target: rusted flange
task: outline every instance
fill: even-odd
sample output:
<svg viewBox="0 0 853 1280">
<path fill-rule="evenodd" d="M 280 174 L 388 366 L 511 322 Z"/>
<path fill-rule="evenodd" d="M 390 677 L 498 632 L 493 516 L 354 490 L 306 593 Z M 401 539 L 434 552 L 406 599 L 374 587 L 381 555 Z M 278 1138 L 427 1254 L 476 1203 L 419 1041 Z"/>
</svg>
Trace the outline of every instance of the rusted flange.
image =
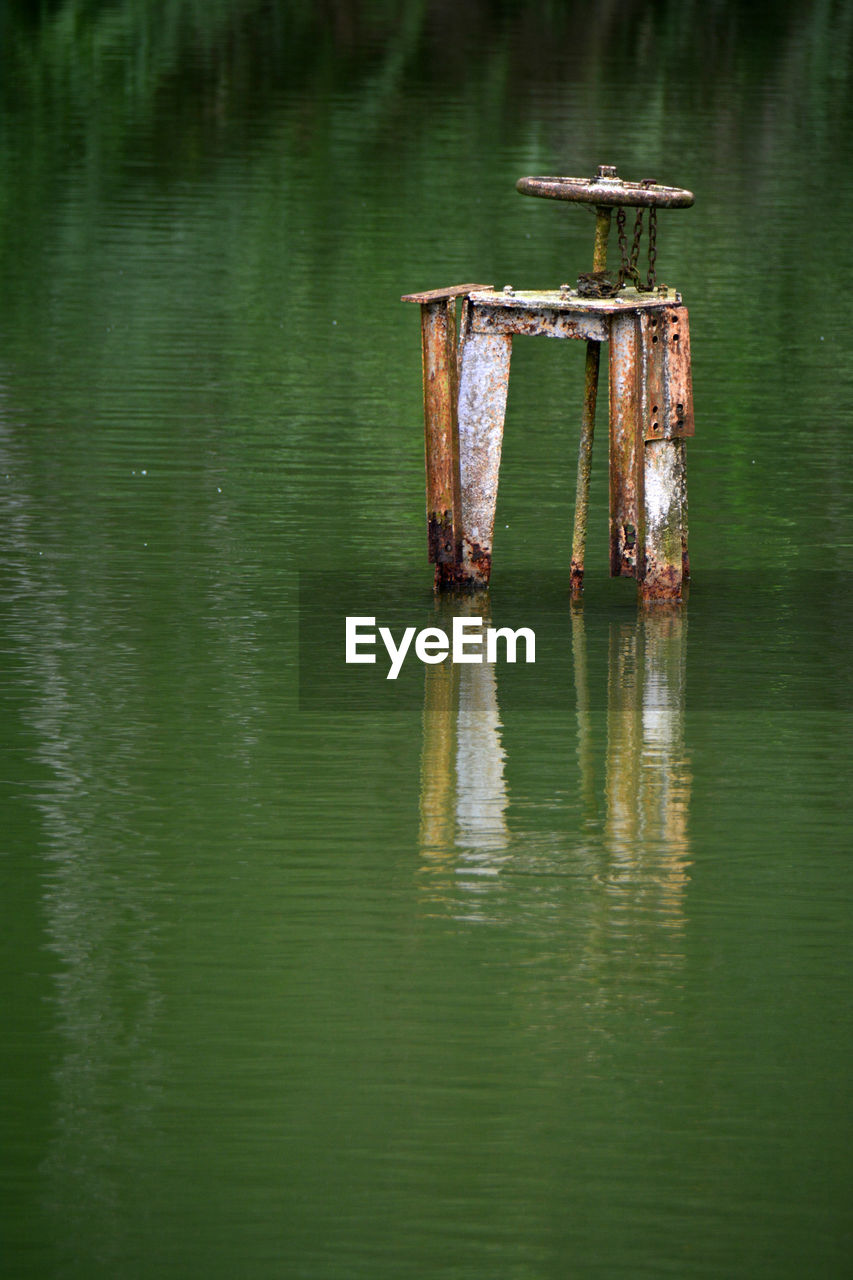
<svg viewBox="0 0 853 1280">
<path fill-rule="evenodd" d="M 520 178 L 516 184 L 518 191 L 524 194 L 606 207 L 621 206 L 650 207 L 690 207 L 694 202 L 694 194 L 689 190 L 657 184 L 649 180 L 642 182 L 631 182 L 619 178 L 612 166 L 600 166 L 599 174 L 593 178 L 583 178 L 552 176 Z"/>
</svg>

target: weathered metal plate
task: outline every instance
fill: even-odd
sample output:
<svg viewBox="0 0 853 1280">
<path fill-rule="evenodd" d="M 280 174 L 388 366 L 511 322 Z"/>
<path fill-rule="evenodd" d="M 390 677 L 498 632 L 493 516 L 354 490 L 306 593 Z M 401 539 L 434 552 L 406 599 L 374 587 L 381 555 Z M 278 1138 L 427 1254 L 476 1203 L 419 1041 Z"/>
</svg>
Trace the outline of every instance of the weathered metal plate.
<svg viewBox="0 0 853 1280">
<path fill-rule="evenodd" d="M 642 352 L 642 395 L 641 418 L 644 440 L 673 439 L 693 436 L 695 432 L 693 408 L 689 331 L 687 309 L 681 306 L 641 313 L 639 317 Z"/>
<path fill-rule="evenodd" d="M 525 306 L 521 302 L 516 306 L 499 305 L 491 306 L 474 300 L 472 327 L 474 333 L 499 333 L 509 335 L 547 336 L 563 338 L 593 340 L 599 342 L 607 341 L 609 334 L 609 321 L 606 316 L 586 314 L 578 311 L 561 310 L 548 306 Z"/>
<path fill-rule="evenodd" d="M 679 437 L 693 436 L 695 431 L 694 421 L 690 340 L 688 312 L 686 307 L 678 306 L 669 311 L 669 324 L 667 342 L 667 398 Z"/>
<path fill-rule="evenodd" d="M 492 289 L 492 284 L 483 284 L 471 283 L 402 296 L 400 301 L 419 303 L 423 304 L 463 296 L 471 292 Z"/>
<path fill-rule="evenodd" d="M 461 355 L 458 412 L 462 508 L 463 562 L 458 579 L 487 584 L 491 569 L 492 546 L 512 341 L 508 335 L 470 333 L 465 339 Z"/>
<path fill-rule="evenodd" d="M 599 315 L 616 315 L 626 311 L 654 309 L 682 303 L 679 291 L 662 287 L 654 292 L 640 292 L 633 288 L 623 288 L 616 296 L 599 298 L 581 297 L 575 289 L 547 290 L 487 290 L 471 291 L 470 302 L 476 308 L 487 306 L 510 309 L 550 309 L 592 316 Z"/>
<path fill-rule="evenodd" d="M 680 438 L 647 441 L 644 446 L 643 473 L 643 558 L 640 586 L 641 597 L 647 601 L 675 601 L 681 598 L 686 565 L 686 507 L 685 442 Z"/>
<path fill-rule="evenodd" d="M 517 191 L 528 195 L 574 202 L 588 203 L 600 206 L 689 207 L 694 203 L 694 195 L 689 190 L 652 183 L 632 182 L 616 177 L 583 178 L 555 176 L 522 177 L 516 182 Z"/>
</svg>

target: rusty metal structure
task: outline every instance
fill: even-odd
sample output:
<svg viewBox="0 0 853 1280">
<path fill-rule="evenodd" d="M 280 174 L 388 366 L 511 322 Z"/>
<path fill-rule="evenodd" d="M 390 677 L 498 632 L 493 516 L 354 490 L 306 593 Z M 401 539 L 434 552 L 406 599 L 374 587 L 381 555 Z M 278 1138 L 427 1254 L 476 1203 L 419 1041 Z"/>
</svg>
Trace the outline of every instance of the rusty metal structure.
<svg viewBox="0 0 853 1280">
<path fill-rule="evenodd" d="M 679 601 L 688 575 L 685 439 L 694 433 L 688 314 L 678 291 L 656 283 L 657 209 L 691 206 L 692 192 L 651 182 L 625 182 L 611 166 L 601 166 L 595 178 L 525 177 L 516 186 L 523 194 L 594 205 L 596 218 L 592 271 L 553 291 L 495 290 L 492 285 L 470 284 L 406 295 L 401 300 L 421 305 L 426 460 L 428 548 L 437 590 L 456 585 L 484 586 L 489 582 L 500 462 L 513 338 L 520 335 L 581 339 L 587 343 L 570 582 L 574 597 L 582 592 L 589 488 L 601 345 L 609 346 L 610 575 L 636 577 L 642 601 Z M 607 245 L 615 207 L 621 261 L 617 272 L 607 270 Z M 638 259 L 648 213 L 648 273 L 642 279 Z M 628 250 L 625 208 L 636 208 L 632 247 Z"/>
</svg>

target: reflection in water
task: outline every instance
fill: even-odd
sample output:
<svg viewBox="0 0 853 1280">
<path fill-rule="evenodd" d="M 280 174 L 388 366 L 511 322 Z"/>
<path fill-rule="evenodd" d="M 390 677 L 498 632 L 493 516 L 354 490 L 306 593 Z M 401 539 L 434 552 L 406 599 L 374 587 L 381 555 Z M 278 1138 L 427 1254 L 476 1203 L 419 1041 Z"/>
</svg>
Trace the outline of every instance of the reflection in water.
<svg viewBox="0 0 853 1280">
<path fill-rule="evenodd" d="M 471 873 L 493 874 L 497 868 L 494 855 L 506 849 L 508 834 L 505 813 L 508 804 L 495 669 L 491 663 L 455 665 L 447 662 L 425 667 L 420 834 L 421 852 L 435 870 L 455 875 L 459 856 Z M 449 632 L 454 614 L 482 617 L 485 626 L 490 624 L 488 594 L 481 596 L 436 601 Z"/>
<path fill-rule="evenodd" d="M 42 944 L 54 955 L 53 990 L 46 1007 L 60 1047 L 52 1056 L 52 1135 L 41 1160 L 42 1206 L 54 1226 L 50 1246 L 72 1257 L 87 1255 L 98 1274 L 120 1270 L 120 1168 L 122 1149 L 141 1143 L 158 1100 L 163 1068 L 153 1042 L 163 1007 L 153 963 L 159 939 L 152 892 L 153 868 L 139 881 L 130 856 L 135 795 L 134 764 L 145 729 L 144 699 L 137 701 L 131 647 L 115 635 L 111 646 L 98 649 L 94 619 L 111 615 L 94 571 L 73 597 L 59 575 L 60 559 L 40 552 L 46 519 L 39 521 L 28 468 L 7 436 L 0 413 L 0 470 L 16 484 L 4 502 L 3 561 L 11 587 L 5 625 L 6 642 L 18 657 L 26 678 L 19 712 L 33 744 L 28 795 L 39 831 L 37 867 Z M 21 802 L 7 818 L 12 833 L 26 807 Z"/>
<path fill-rule="evenodd" d="M 5 704 L 22 726 L 20 760 L 3 757 L 7 797 L 3 854 L 18 857 L 22 878 L 38 902 L 32 927 L 34 955 L 47 954 L 51 987 L 38 1017 L 49 1051 L 34 1039 L 33 1071 L 46 1062 L 50 1087 L 28 1085 L 32 1116 L 26 1125 L 38 1170 L 39 1211 L 50 1225 L 42 1246 L 63 1257 L 87 1259 L 87 1274 L 121 1274 L 127 1251 L 127 1172 L 159 1143 L 164 1093 L 173 1065 L 164 1046 L 169 1020 L 167 986 L 175 993 L 166 950 L 174 936 L 170 903 L 190 901 L 181 867 L 191 865 L 195 886 L 214 824 L 206 820 L 212 793 L 231 787 L 216 828 L 229 852 L 229 820 L 237 827 L 243 812 L 238 789 L 252 769 L 257 721 L 256 665 L 244 658 L 253 649 L 252 623 L 233 596 L 238 570 L 216 551 L 228 536 L 211 521 L 208 547 L 195 545 L 205 590 L 180 592 L 180 609 L 169 592 L 182 563 L 178 551 L 169 557 L 170 572 L 157 573 L 158 563 L 123 556 L 119 534 L 102 546 L 78 527 L 70 538 L 66 530 L 84 519 L 99 527 L 89 507 L 44 506 L 39 499 L 39 478 L 7 424 L 8 412 L 0 397 L 0 473 L 5 479 L 0 555 L 7 589 L 3 631 L 8 663 L 18 679 L 5 685 Z M 200 710 L 194 699 L 194 685 L 204 693 Z M 49 1261 L 38 1274 L 58 1274 Z M 136 512 L 128 501 L 128 523 Z"/>
<path fill-rule="evenodd" d="M 574 603 L 571 613 L 571 638 L 576 704 L 577 738 L 577 754 L 583 815 L 586 823 L 594 822 L 597 815 L 594 760 L 592 741 L 592 718 L 590 708 L 589 680 L 585 623 L 582 607 Z"/>
<path fill-rule="evenodd" d="M 495 671 L 493 664 L 462 667 L 459 682 L 456 759 L 457 794 L 456 801 L 457 840 L 464 846 L 485 851 L 505 849 L 508 835 L 505 815 L 507 795 L 504 773 L 504 753 L 501 743 Z"/>
<path fill-rule="evenodd" d="M 599 868 L 595 878 L 607 893 L 599 904 L 613 930 L 642 914 L 670 930 L 663 950 L 670 951 L 673 931 L 682 929 L 689 849 L 688 829 L 691 777 L 684 741 L 684 711 L 687 621 L 682 612 L 657 609 L 640 613 L 632 621 L 611 624 L 605 673 L 591 669 L 583 610 L 574 609 L 569 622 L 576 702 L 577 801 L 580 809 L 584 863 Z M 559 866 L 532 855 L 531 844 L 542 845 L 541 829 L 527 841 L 516 823 L 511 834 L 507 821 L 508 797 L 495 665 L 440 665 L 426 667 L 422 749 L 420 846 L 436 900 L 484 886 L 470 878 L 512 871 L 535 876 L 577 874 L 565 861 L 580 852 L 574 836 L 571 851 L 566 848 L 566 832 L 552 831 L 545 842 L 550 850 L 562 849 Z M 487 599 L 439 601 L 439 610 L 482 614 L 488 623 Z M 603 767 L 597 761 L 595 694 L 606 703 L 606 738 Z M 571 741 L 565 740 L 566 759 L 572 755 Z M 554 817 L 557 822 L 562 809 L 555 802 Z"/>
<path fill-rule="evenodd" d="M 684 739 L 685 646 L 687 623 L 682 613 L 656 609 L 641 614 L 635 622 L 611 625 L 608 670 L 606 794 L 607 885 L 620 908 L 652 911 L 660 923 L 679 929 L 683 924 L 683 897 L 688 878 L 688 821 L 691 779 Z"/>
</svg>

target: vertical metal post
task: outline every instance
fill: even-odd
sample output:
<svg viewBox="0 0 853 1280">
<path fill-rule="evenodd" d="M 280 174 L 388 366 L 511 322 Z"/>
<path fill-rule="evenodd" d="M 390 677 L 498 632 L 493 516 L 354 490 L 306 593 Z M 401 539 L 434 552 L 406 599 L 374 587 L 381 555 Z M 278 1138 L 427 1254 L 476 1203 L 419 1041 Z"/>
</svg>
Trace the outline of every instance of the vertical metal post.
<svg viewBox="0 0 853 1280">
<path fill-rule="evenodd" d="M 600 358 L 600 342 L 588 341 L 586 354 L 584 402 L 579 446 L 576 497 L 571 566 L 571 590 L 574 597 L 582 593 L 583 582 L 592 452 Z M 611 207 L 597 206 L 593 263 L 593 272 L 606 270 L 607 247 L 612 211 Z"/>
<path fill-rule="evenodd" d="M 682 495 L 685 489 L 685 441 L 681 439 L 646 440 L 644 447 L 644 545 L 643 570 L 640 579 L 640 597 L 646 601 L 677 601 L 681 598 L 684 556 L 684 541 Z"/>
<path fill-rule="evenodd" d="M 612 317 L 609 358 L 610 438 L 609 461 L 610 549 L 610 576 L 635 576 L 642 551 L 642 472 L 641 461 L 642 439 L 639 431 L 641 358 L 638 323 L 634 313 L 629 312 Z"/>
<path fill-rule="evenodd" d="M 455 298 L 438 298 L 421 303 L 428 540 L 429 561 L 438 565 L 457 563 L 461 557 L 461 495 L 457 414 L 457 370 Z"/>
<path fill-rule="evenodd" d="M 463 329 L 467 318 L 467 295 L 473 291 L 492 288 L 489 284 L 471 283 L 402 296 L 402 301 L 421 304 L 428 545 L 428 560 L 436 565 L 435 584 L 437 588 L 465 578 L 462 564 L 462 495 L 457 408 L 461 362 L 455 315 L 456 299 L 463 298 Z"/>
<path fill-rule="evenodd" d="M 491 568 L 493 535 L 511 354 L 511 335 L 470 332 L 465 337 L 460 366 L 458 418 L 462 504 L 462 563 L 461 580 L 482 585 L 488 584 Z"/>
<path fill-rule="evenodd" d="M 688 576 L 687 533 L 686 440 L 694 431 L 688 311 L 682 305 L 644 314 L 640 319 L 641 359 L 642 367 L 641 410 L 643 462 L 642 505 L 643 509 L 641 557 L 638 566 L 641 599 L 648 601 L 679 601 L 684 579 Z"/>
</svg>

